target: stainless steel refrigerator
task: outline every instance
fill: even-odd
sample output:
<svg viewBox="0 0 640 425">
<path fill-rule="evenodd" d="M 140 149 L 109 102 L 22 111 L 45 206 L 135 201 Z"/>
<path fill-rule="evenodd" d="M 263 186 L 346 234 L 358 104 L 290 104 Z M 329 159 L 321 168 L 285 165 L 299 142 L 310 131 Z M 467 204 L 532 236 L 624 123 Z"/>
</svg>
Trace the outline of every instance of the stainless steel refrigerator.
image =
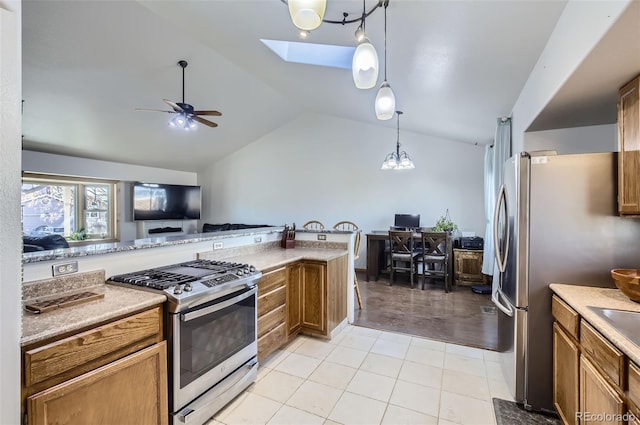
<svg viewBox="0 0 640 425">
<path fill-rule="evenodd" d="M 499 272 L 493 273 L 492 300 L 498 308 L 498 341 L 503 372 L 515 400 L 527 409 L 553 411 L 552 343 L 551 282 L 590 286 L 615 287 L 609 272 L 614 268 L 638 268 L 640 264 L 640 219 L 617 217 L 617 153 L 537 156 L 521 152 L 504 163 L 504 182 L 499 193 L 493 222 L 497 261 Z"/>
</svg>

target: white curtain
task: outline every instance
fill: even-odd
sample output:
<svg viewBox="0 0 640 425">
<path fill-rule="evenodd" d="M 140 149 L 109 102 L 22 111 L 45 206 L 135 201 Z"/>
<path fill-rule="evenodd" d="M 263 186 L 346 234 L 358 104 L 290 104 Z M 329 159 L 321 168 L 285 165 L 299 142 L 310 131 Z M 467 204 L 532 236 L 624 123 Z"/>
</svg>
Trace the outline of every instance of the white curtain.
<svg viewBox="0 0 640 425">
<path fill-rule="evenodd" d="M 497 125 L 494 143 L 493 147 L 487 147 L 485 154 L 485 202 L 486 224 L 483 259 L 482 273 L 493 276 L 496 265 L 494 256 L 495 248 L 493 237 L 493 218 L 497 194 L 503 182 L 503 164 L 511 155 L 511 118 L 504 118 L 497 118 Z"/>
</svg>

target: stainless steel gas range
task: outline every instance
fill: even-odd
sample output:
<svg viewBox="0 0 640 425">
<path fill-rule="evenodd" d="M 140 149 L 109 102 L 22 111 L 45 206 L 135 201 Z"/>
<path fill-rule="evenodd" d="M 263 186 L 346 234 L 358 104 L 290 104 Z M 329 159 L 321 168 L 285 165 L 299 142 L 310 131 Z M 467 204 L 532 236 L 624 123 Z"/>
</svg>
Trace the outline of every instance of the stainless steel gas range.
<svg viewBox="0 0 640 425">
<path fill-rule="evenodd" d="M 196 260 L 188 262 L 109 277 L 108 283 L 155 292 L 163 292 L 168 298 L 165 323 L 165 330 L 169 349 L 168 356 L 169 406 L 172 424 L 202 424 L 253 382 L 257 375 L 257 282 L 262 274 L 252 266 L 245 264 L 205 260 Z"/>
</svg>

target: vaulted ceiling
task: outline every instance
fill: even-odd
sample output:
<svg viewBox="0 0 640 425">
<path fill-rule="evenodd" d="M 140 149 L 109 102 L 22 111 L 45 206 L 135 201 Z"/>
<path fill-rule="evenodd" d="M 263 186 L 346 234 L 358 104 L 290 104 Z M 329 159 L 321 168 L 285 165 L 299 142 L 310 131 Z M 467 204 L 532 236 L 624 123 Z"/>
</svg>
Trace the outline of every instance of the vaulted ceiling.
<svg viewBox="0 0 640 425">
<path fill-rule="evenodd" d="M 359 90 L 354 87 L 350 70 L 285 62 L 264 46 L 260 39 L 300 41 L 285 4 L 279 0 L 87 1 L 23 0 L 23 128 L 25 149 L 189 171 L 196 171 L 289 122 L 305 111 L 336 116 L 376 125 L 395 127 L 395 121 L 377 121 L 373 106 L 377 89 Z M 390 0 L 387 12 L 387 77 L 397 97 L 397 109 L 403 110 L 403 129 L 468 143 L 491 143 L 497 117 L 508 115 L 567 2 L 563 1 L 428 1 Z M 168 114 L 136 111 L 136 108 L 167 109 L 162 99 L 182 101 L 182 72 L 176 62 L 187 59 L 185 101 L 200 109 L 217 109 L 223 116 L 211 118 L 220 125 L 216 128 L 200 127 L 189 134 L 167 127 Z M 356 25 L 325 24 L 310 34 L 309 42 L 353 47 Z M 384 12 L 381 7 L 365 21 L 370 41 L 376 46 L 383 70 Z M 354 18 L 362 13 L 363 1 L 329 0 L 325 19 L 341 19 L 344 11 Z M 370 0 L 365 3 L 368 10 L 376 3 Z M 559 124 L 541 123 L 540 128 Z"/>
</svg>

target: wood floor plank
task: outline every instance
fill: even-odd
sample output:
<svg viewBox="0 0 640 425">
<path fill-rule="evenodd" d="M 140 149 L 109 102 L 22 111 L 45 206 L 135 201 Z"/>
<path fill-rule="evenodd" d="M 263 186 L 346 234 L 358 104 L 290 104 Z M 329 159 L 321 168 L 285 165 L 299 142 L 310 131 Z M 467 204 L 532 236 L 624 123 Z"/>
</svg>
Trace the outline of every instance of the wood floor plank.
<svg viewBox="0 0 640 425">
<path fill-rule="evenodd" d="M 388 286 L 388 278 L 382 277 L 378 281 L 365 282 L 364 273 L 358 273 L 359 286 L 363 303 L 362 311 L 355 306 L 355 320 L 354 325 L 414 335 L 457 344 L 492 350 L 497 349 L 497 331 L 498 317 L 497 312 L 491 301 L 491 296 L 472 292 L 470 287 L 454 286 L 453 291 L 446 294 L 441 282 L 427 283 L 424 290 L 420 289 L 421 284 L 411 289 L 408 283 L 396 283 L 392 286 Z"/>
</svg>

